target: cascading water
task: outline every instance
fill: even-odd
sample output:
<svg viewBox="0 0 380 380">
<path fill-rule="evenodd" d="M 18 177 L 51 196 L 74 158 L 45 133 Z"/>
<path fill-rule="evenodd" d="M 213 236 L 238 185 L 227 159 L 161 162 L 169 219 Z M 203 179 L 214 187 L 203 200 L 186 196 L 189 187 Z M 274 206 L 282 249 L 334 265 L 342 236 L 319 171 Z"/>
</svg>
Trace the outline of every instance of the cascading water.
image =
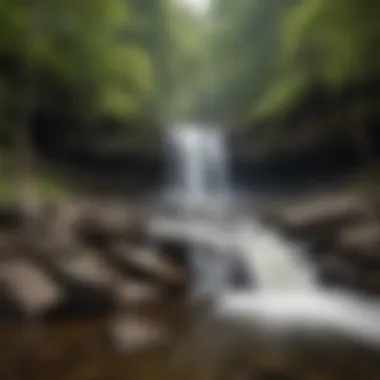
<svg viewBox="0 0 380 380">
<path fill-rule="evenodd" d="M 228 276 L 219 266 L 217 262 L 229 263 L 233 252 L 244 263 L 251 279 L 260 288 L 282 288 L 303 287 L 310 286 L 313 281 L 313 271 L 311 266 L 298 251 L 295 246 L 285 242 L 273 233 L 248 220 L 233 220 L 233 226 L 226 224 L 223 218 L 217 219 L 215 215 L 225 215 L 231 212 L 232 200 L 232 192 L 228 172 L 228 158 L 224 136 L 220 130 L 207 128 L 191 125 L 180 125 L 172 129 L 169 134 L 170 163 L 169 195 L 176 203 L 179 209 L 183 210 L 182 221 L 160 221 L 161 228 L 166 229 L 166 233 L 172 231 L 174 235 L 180 235 L 194 246 L 203 241 L 210 246 L 217 247 L 219 258 L 215 260 L 207 260 L 201 248 L 195 248 L 192 257 L 198 273 L 210 273 L 201 276 L 210 282 L 214 282 L 214 277 L 209 275 L 218 267 L 219 281 L 211 288 L 220 290 L 228 288 L 228 284 L 220 284 L 222 273 L 227 280 Z M 202 220 L 189 220 L 189 216 L 194 209 L 202 210 L 213 215 L 212 223 Z"/>
<path fill-rule="evenodd" d="M 168 191 L 169 199 L 174 200 L 181 209 L 187 210 L 202 207 L 206 205 L 210 206 L 216 199 L 221 199 L 229 193 L 225 152 L 224 141 L 223 134 L 216 129 L 206 128 L 191 125 L 175 126 L 170 132 L 168 137 L 169 177 L 169 184 Z"/>
<path fill-rule="evenodd" d="M 255 277 L 257 290 L 266 289 L 275 289 L 279 290 L 292 289 L 314 289 L 316 285 L 316 274 L 314 269 L 303 253 L 301 248 L 295 244 L 287 241 L 277 234 L 252 221 L 247 221 L 240 224 L 233 238 L 233 242 L 236 246 L 235 251 L 244 261 L 251 270 L 251 275 Z"/>
<path fill-rule="evenodd" d="M 180 221 L 156 220 L 152 226 L 156 233 L 158 229 L 165 230 L 166 235 L 170 231 L 176 235 L 182 235 L 191 247 L 190 261 L 193 273 L 194 285 L 192 292 L 195 297 L 211 293 L 215 293 L 224 287 L 228 270 L 226 261 L 216 255 L 223 250 L 222 246 L 224 239 L 218 239 L 218 252 L 215 252 L 215 243 L 211 251 L 196 239 L 202 231 L 215 237 L 223 224 L 223 218 L 230 205 L 229 199 L 230 193 L 224 136 L 218 129 L 193 125 L 179 125 L 171 129 L 168 136 L 168 143 L 169 151 L 167 155 L 169 167 L 169 184 L 167 194 L 167 199 L 175 204 L 180 213 Z M 192 216 L 200 214 L 210 216 L 214 223 L 208 223 L 204 226 Z"/>
<path fill-rule="evenodd" d="M 222 211 L 220 215 L 224 215 L 231 210 L 231 191 L 227 172 L 228 164 L 224 138 L 220 131 L 186 125 L 173 128 L 169 134 L 169 145 L 172 158 L 169 197 L 183 211 L 179 219 L 172 220 L 159 218 L 151 222 L 152 234 L 172 235 L 185 239 L 191 248 L 190 257 L 194 273 L 195 292 L 210 294 L 215 296 L 213 319 L 221 321 L 227 321 L 231 324 L 240 326 L 250 333 L 249 320 L 254 325 L 258 322 L 269 325 L 269 329 L 276 330 L 320 329 L 339 331 L 348 336 L 371 340 L 380 346 L 380 310 L 377 306 L 362 302 L 359 298 L 342 293 L 333 295 L 320 287 L 316 280 L 315 270 L 301 249 L 273 232 L 246 218 L 236 219 L 232 225 L 227 225 L 222 217 L 210 221 L 194 219 L 193 210 L 207 211 L 215 216 L 215 210 Z M 238 258 L 244 265 L 253 285 L 242 292 L 231 289 L 228 272 L 233 258 Z M 212 248 L 213 256 L 208 254 L 206 247 Z"/>
</svg>

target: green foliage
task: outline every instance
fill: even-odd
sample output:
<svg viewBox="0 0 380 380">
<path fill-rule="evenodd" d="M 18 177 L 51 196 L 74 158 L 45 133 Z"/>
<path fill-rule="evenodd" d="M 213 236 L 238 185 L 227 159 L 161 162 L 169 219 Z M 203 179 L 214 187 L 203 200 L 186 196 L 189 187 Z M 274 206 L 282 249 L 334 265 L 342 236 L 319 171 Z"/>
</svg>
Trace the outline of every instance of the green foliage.
<svg viewBox="0 0 380 380">
<path fill-rule="evenodd" d="M 325 0 L 308 0 L 300 3 L 289 16 L 285 27 L 287 40 L 283 46 L 290 63 L 296 64 L 305 70 L 306 62 L 302 62 L 302 56 L 311 46 L 318 55 L 320 73 L 324 80 L 331 83 L 342 82 L 355 78 L 378 74 L 380 67 L 380 55 L 377 48 L 376 38 L 380 35 L 380 26 L 376 15 L 380 10 L 380 4 L 372 0 L 361 1 L 355 0 L 344 1 L 340 0 L 329 1 Z"/>
<path fill-rule="evenodd" d="M 377 39 L 380 34 L 380 25 L 376 16 L 380 11 L 380 3 L 373 0 L 301 0 L 283 16 L 283 37 L 279 52 L 279 56 L 282 67 L 282 74 L 279 79 L 280 83 L 268 90 L 272 95 L 273 103 L 270 101 L 271 95 L 266 95 L 267 113 L 279 111 L 278 105 L 285 102 L 292 103 L 294 99 L 299 98 L 314 82 L 324 83 L 333 89 L 338 86 L 348 82 L 377 77 L 380 73 L 380 55 L 377 45 Z M 298 76 L 297 86 L 290 84 L 289 78 Z"/>
<path fill-rule="evenodd" d="M 273 111 L 274 110 L 281 113 L 285 112 L 302 97 L 302 90 L 304 87 L 304 78 L 299 74 L 295 73 L 294 75 L 290 75 L 269 88 L 265 95 L 261 97 L 257 103 L 253 104 L 250 113 L 254 118 L 264 118 L 270 116 Z"/>
<path fill-rule="evenodd" d="M 233 2 L 224 0 L 214 0 L 210 19 L 210 30 L 208 42 L 209 46 L 208 55 L 207 81 L 204 85 L 204 90 L 209 96 L 209 116 L 216 118 L 224 122 L 233 122 L 245 120 L 249 115 L 252 104 L 256 103 L 264 91 L 270 86 L 277 71 L 276 61 L 279 43 L 281 16 L 289 5 L 289 1 L 283 0 L 237 0 Z"/>
<path fill-rule="evenodd" d="M 25 69 L 28 68 L 27 76 L 32 77 L 36 93 L 40 93 L 35 108 L 48 111 L 55 93 L 64 93 L 70 104 L 70 112 L 74 112 L 79 127 L 86 120 L 114 119 L 121 123 L 136 119 L 166 117 L 174 107 L 173 99 L 177 99 L 177 93 L 182 91 L 183 72 L 191 71 L 198 54 L 187 11 L 172 0 L 52 0 L 0 0 L 1 9 L 0 18 L 0 107 L 2 125 L 12 125 L 12 120 L 6 120 L 3 110 L 8 107 L 6 99 L 10 98 L 17 109 L 17 90 L 15 85 L 25 82 Z"/>
<path fill-rule="evenodd" d="M 332 89 L 348 82 L 375 77 L 380 74 L 380 55 L 376 40 L 380 34 L 380 24 L 377 16 L 380 11 L 380 1 L 370 0 L 214 0 L 210 16 L 207 78 L 203 81 L 201 93 L 209 94 L 208 112 L 221 121 L 242 122 L 271 115 L 288 110 L 291 106 L 296 104 L 314 85 L 323 83 Z M 203 104 L 206 97 L 200 97 Z M 201 108 L 204 116 L 205 109 Z"/>
<path fill-rule="evenodd" d="M 268 0 L 214 0 L 208 16 L 199 15 L 176 0 L 54 0 L 0 0 L 0 114 L 2 125 L 14 125 L 11 114 L 18 106 L 18 86 L 24 79 L 25 65 L 29 64 L 29 75 L 33 75 L 38 94 L 36 108 L 48 111 L 56 93 L 64 93 L 79 126 L 89 120 L 113 120 L 122 125 L 139 118 L 157 118 L 165 122 L 182 118 L 204 119 L 235 123 L 244 122 L 289 109 L 316 83 L 325 83 L 332 88 L 349 81 L 379 75 L 380 55 L 377 45 L 377 37 L 380 33 L 380 24 L 377 19 L 380 3 L 374 0 Z"/>
</svg>

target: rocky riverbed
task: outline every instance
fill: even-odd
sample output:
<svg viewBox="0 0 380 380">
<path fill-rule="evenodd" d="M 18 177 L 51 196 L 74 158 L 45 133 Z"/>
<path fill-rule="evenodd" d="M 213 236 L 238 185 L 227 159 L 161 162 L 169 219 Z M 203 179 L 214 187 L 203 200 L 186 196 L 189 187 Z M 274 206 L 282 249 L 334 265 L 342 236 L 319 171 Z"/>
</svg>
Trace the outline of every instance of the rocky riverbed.
<svg viewBox="0 0 380 380">
<path fill-rule="evenodd" d="M 183 296 L 189 280 L 186 262 L 187 248 L 177 241 L 162 241 L 153 247 L 146 236 L 145 225 L 151 209 L 148 204 L 138 205 L 116 200 L 74 200 L 63 204 L 43 206 L 37 215 L 27 216 L 15 205 L 0 204 L 0 342 L 3 354 L 0 363 L 0 378 L 5 379 L 131 379 L 144 380 L 180 378 L 184 376 L 173 370 L 171 357 L 185 341 L 189 316 L 185 308 Z M 311 257 L 321 270 L 321 281 L 328 285 L 350 288 L 372 295 L 380 295 L 380 225 L 369 201 L 347 185 L 326 191 L 300 196 L 255 199 L 243 207 L 244 211 L 291 238 L 306 245 Z M 271 353 L 245 358 L 241 367 L 263 379 L 379 379 L 380 367 L 376 362 L 378 355 L 356 348 L 311 354 L 299 352 L 292 358 L 282 359 Z M 208 380 L 214 376 L 206 371 Z M 203 373 L 192 378 L 202 379 Z M 230 368 L 222 373 L 230 373 Z"/>
</svg>

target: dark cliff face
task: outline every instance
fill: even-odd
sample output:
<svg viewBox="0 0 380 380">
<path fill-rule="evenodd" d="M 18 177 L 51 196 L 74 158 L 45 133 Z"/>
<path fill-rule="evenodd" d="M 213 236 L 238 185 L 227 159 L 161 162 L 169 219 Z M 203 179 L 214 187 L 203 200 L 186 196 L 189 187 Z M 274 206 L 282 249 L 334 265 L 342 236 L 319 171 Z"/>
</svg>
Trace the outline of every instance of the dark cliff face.
<svg viewBox="0 0 380 380">
<path fill-rule="evenodd" d="M 295 151 L 290 154 L 279 154 L 261 158 L 241 154 L 238 143 L 231 147 L 231 170 L 234 183 L 236 187 L 256 192 L 279 191 L 286 191 L 294 188 L 316 186 L 333 181 L 342 177 L 361 167 L 363 163 L 358 152 L 347 144 L 334 144 L 330 143 L 301 151 Z M 65 167 L 68 172 L 73 173 L 79 177 L 83 175 L 94 178 L 100 181 L 116 181 L 120 187 L 122 182 L 132 185 L 137 191 L 156 187 L 163 183 L 165 179 L 168 159 L 164 151 L 161 138 L 156 136 L 153 143 L 137 145 L 131 144 L 118 151 L 102 151 L 90 146 L 51 145 L 43 144 L 38 145 L 40 156 L 51 163 Z"/>
<path fill-rule="evenodd" d="M 168 162 L 161 128 L 157 128 L 145 135 L 125 137 L 110 136 L 110 135 L 87 138 L 85 134 L 81 136 L 74 131 L 69 134 L 65 128 L 51 129 L 51 124 L 42 122 L 35 127 L 34 141 L 40 157 L 54 166 L 58 164 L 77 177 L 91 177 L 100 181 L 116 181 L 114 186 L 120 186 L 124 183 L 138 191 L 148 188 L 155 188 L 164 182 Z M 264 153 L 258 152 L 256 138 L 250 128 L 246 132 L 230 133 L 228 137 L 233 181 L 237 187 L 257 192 L 264 191 L 286 191 L 295 188 L 322 186 L 347 175 L 363 166 L 365 162 L 357 147 L 348 134 L 339 134 L 331 138 L 305 144 L 290 145 L 285 149 Z M 376 153 L 380 153 L 380 133 L 378 128 L 371 128 L 370 140 Z"/>
<path fill-rule="evenodd" d="M 239 187 L 250 189 L 254 191 L 285 191 L 294 188 L 319 186 L 342 178 L 359 169 L 364 164 L 356 151 L 348 146 L 332 146 L 326 145 L 324 146 L 318 146 L 310 150 L 299 152 L 295 151 L 293 154 L 272 156 L 261 159 L 248 159 L 240 156 L 236 153 L 232 162 L 232 170 L 235 183 Z"/>
<path fill-rule="evenodd" d="M 359 135 L 367 134 L 368 145 L 378 156 L 380 152 L 380 115 L 378 106 L 380 98 L 380 81 L 374 79 L 340 86 L 333 91 L 322 84 L 314 86 L 300 102 L 281 116 L 274 116 L 261 121 L 256 125 L 246 125 L 247 128 L 228 128 L 228 138 L 232 158 L 231 163 L 234 182 L 238 187 L 248 188 L 257 191 L 282 191 L 288 188 L 320 185 L 341 177 L 364 165 L 363 153 L 357 153 L 360 148 L 351 133 L 358 130 Z M 34 141 L 38 152 L 42 159 L 64 167 L 79 176 L 83 174 L 100 180 L 123 179 L 138 188 L 154 187 L 163 182 L 167 163 L 163 147 L 162 128 L 151 120 L 131 120 L 127 126 L 115 126 L 108 121 L 101 122 L 102 127 L 96 131 L 77 124 L 66 115 L 49 115 L 41 111 L 34 121 Z M 282 148 L 277 150 L 271 146 L 270 152 L 259 141 L 264 141 L 268 130 L 272 129 L 282 134 L 277 140 L 281 140 Z M 307 146 L 298 138 L 305 132 L 312 132 Z M 116 135 L 122 130 L 130 131 L 129 137 Z M 361 112 L 364 104 L 365 111 L 358 123 L 356 112 Z M 112 144 L 116 141 L 117 149 L 112 149 Z M 109 149 L 103 149 L 107 144 Z"/>
</svg>

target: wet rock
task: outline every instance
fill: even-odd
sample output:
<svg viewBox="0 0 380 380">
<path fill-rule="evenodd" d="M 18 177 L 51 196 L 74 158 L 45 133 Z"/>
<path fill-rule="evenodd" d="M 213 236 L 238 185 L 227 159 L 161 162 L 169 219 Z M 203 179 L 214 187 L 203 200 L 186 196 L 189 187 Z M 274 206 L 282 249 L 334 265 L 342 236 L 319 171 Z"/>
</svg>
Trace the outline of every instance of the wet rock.
<svg viewBox="0 0 380 380">
<path fill-rule="evenodd" d="M 12 298 L 8 291 L 7 291 L 6 287 L 4 283 L 0 283 L 0 318 L 3 319 L 8 319 L 6 318 L 12 319 L 16 318 L 21 317 L 22 313 L 17 304 Z"/>
<path fill-rule="evenodd" d="M 183 282 L 185 276 L 183 271 L 165 259 L 156 252 L 152 250 L 136 247 L 130 247 L 119 244 L 114 246 L 113 251 L 117 256 L 126 265 L 132 269 L 157 279 L 165 283 L 174 284 L 179 284 Z"/>
<path fill-rule="evenodd" d="M 103 266 L 96 256 L 86 251 L 79 250 L 76 254 L 58 251 L 58 253 L 51 247 L 45 247 L 44 249 L 39 245 L 35 245 L 30 242 L 19 242 L 19 246 L 23 259 L 40 269 L 43 273 L 63 290 L 65 295 L 59 303 L 47 311 L 46 316 L 50 318 L 58 317 L 68 315 L 84 315 L 107 312 L 114 307 L 114 301 L 112 297 L 112 286 L 113 280 L 107 266 Z"/>
<path fill-rule="evenodd" d="M 307 246 L 312 254 L 319 257 L 323 256 L 335 250 L 337 246 L 336 236 L 336 232 L 332 230 L 330 233 L 327 233 L 321 236 L 317 236 L 314 238 L 308 240 L 307 242 Z"/>
<path fill-rule="evenodd" d="M 46 313 L 61 302 L 65 296 L 64 290 L 48 275 L 34 264 L 21 259 L 17 259 L 7 263 L 3 263 L 1 269 L 1 276 L 4 282 L 5 290 L 8 295 L 26 315 L 32 316 L 41 315 Z"/>
<path fill-rule="evenodd" d="M 117 348 L 123 352 L 131 354 L 140 352 L 147 349 L 166 346 L 169 342 L 169 334 L 165 329 L 145 319 L 136 317 L 120 317 L 112 322 L 110 329 L 111 338 Z"/>
<path fill-rule="evenodd" d="M 76 235 L 78 240 L 82 243 L 92 248 L 102 250 L 108 247 L 109 241 L 109 237 L 99 228 L 98 228 L 86 219 L 79 222 L 79 224 L 76 230 Z"/>
<path fill-rule="evenodd" d="M 0 237 L 0 267 L 1 265 L 3 260 L 8 260 L 15 257 L 15 248 L 14 243 L 11 237 L 10 237 L 5 234 L 1 234 Z"/>
<path fill-rule="evenodd" d="M 146 225 L 145 227 L 146 222 L 143 216 L 135 216 L 133 223 L 131 223 L 127 230 L 124 232 L 123 236 L 123 240 L 129 243 L 130 244 L 143 244 L 146 242 L 147 236 Z"/>
<path fill-rule="evenodd" d="M 1 203 L 0 206 L 0 229 L 8 231 L 13 231 L 21 228 L 24 218 L 20 208 L 16 204 L 6 203 L 7 204 Z"/>
<path fill-rule="evenodd" d="M 49 319 L 56 319 L 74 317 L 84 317 L 89 316 L 93 317 L 101 315 L 105 315 L 115 309 L 115 301 L 110 291 L 102 288 L 93 286 L 79 281 L 71 282 L 67 284 L 66 289 L 67 295 L 63 303 L 60 304 L 45 316 Z"/>
<path fill-rule="evenodd" d="M 339 257 L 333 254 L 329 254 L 321 260 L 320 265 L 321 281 L 329 285 L 352 287 L 356 287 L 360 279 L 360 275 L 357 269 L 346 261 Z"/>
<path fill-rule="evenodd" d="M 79 240 L 90 246 L 100 249 L 106 249 L 112 242 L 122 240 L 134 244 L 142 244 L 146 238 L 144 223 L 138 219 L 133 219 L 131 215 L 127 220 L 121 220 L 104 217 L 98 218 L 85 216 L 82 220 L 78 222 L 76 229 L 76 234 Z"/>
<path fill-rule="evenodd" d="M 147 227 L 149 234 L 155 241 L 162 242 L 171 242 L 176 244 L 189 245 L 187 246 L 193 245 L 195 241 L 200 244 L 215 246 L 219 242 L 221 237 L 215 231 L 209 221 L 197 218 L 191 219 L 190 217 L 185 219 L 181 218 L 174 219 L 162 217 L 157 217 L 152 219 Z"/>
<path fill-rule="evenodd" d="M 234 258 L 231 262 L 229 281 L 231 287 L 236 290 L 245 290 L 251 288 L 256 285 L 256 279 L 252 278 L 252 276 L 248 269 L 246 268 L 245 263 L 238 258 Z"/>
<path fill-rule="evenodd" d="M 115 297 L 115 301 L 118 306 L 139 306 L 150 305 L 159 301 L 160 301 L 163 296 L 162 291 L 158 287 L 151 284 L 143 283 L 128 279 L 122 279 L 116 284 Z"/>
<path fill-rule="evenodd" d="M 300 198 L 293 200 L 289 200 L 279 208 L 281 210 L 295 221 L 302 222 L 309 220 L 319 219 L 324 217 L 328 219 L 343 214 L 351 214 L 362 215 L 366 210 L 366 208 L 362 201 L 357 195 L 352 192 L 342 191 L 337 192 L 331 192 L 323 194 L 312 195 L 308 197 Z"/>
<path fill-rule="evenodd" d="M 187 257 L 189 253 L 189 249 L 190 249 L 189 245 L 181 241 L 175 241 L 168 239 L 170 240 L 161 240 L 157 242 L 157 249 L 163 256 L 168 258 L 172 262 L 183 267 L 187 264 Z"/>
<path fill-rule="evenodd" d="M 362 280 L 362 289 L 371 294 L 378 295 L 380 294 L 380 271 L 373 271 L 372 273 L 368 273 Z"/>
<path fill-rule="evenodd" d="M 104 260 L 100 259 L 96 254 L 87 250 L 83 250 L 85 251 L 79 252 L 74 256 L 73 256 L 61 261 L 60 267 L 65 274 L 75 281 L 81 281 L 89 285 L 92 285 L 96 287 L 109 288 L 114 284 L 116 274 L 107 264 Z"/>
<path fill-rule="evenodd" d="M 359 216 L 347 214 L 343 214 L 341 215 L 336 215 L 329 218 L 322 217 L 319 219 L 314 219 L 297 222 L 290 220 L 284 219 L 282 230 L 290 237 L 308 241 L 312 241 L 318 238 L 323 239 L 329 239 L 331 235 L 331 231 L 336 231 L 337 234 L 345 226 L 360 222 Z"/>
<path fill-rule="evenodd" d="M 100 230 L 107 234 L 114 235 L 121 235 L 133 225 L 135 221 L 134 215 L 131 215 L 130 210 L 123 205 L 111 202 L 97 202 L 96 205 L 89 205 L 86 209 L 86 221 L 95 228 Z"/>
<path fill-rule="evenodd" d="M 356 196 L 352 194 L 329 194 L 331 195 L 315 197 L 315 199 L 306 199 L 288 203 L 277 207 L 273 207 L 272 216 L 273 219 L 275 214 L 279 224 L 281 224 L 288 234 L 299 236 L 315 236 L 318 234 L 331 234 L 332 230 L 338 231 L 341 227 L 355 223 L 366 217 L 366 210 L 364 206 Z"/>
<path fill-rule="evenodd" d="M 339 233 L 338 238 L 339 244 L 342 249 L 355 253 L 359 255 L 366 255 L 377 256 L 380 260 L 380 225 L 376 223 L 367 223 L 359 225 L 346 227 L 344 230 Z"/>
<path fill-rule="evenodd" d="M 71 245 L 75 238 L 75 231 L 82 216 L 83 211 L 79 204 L 74 202 L 62 202 L 53 204 L 47 206 L 43 215 L 43 222 L 45 239 L 50 241 L 55 247 L 65 247 Z"/>
</svg>

